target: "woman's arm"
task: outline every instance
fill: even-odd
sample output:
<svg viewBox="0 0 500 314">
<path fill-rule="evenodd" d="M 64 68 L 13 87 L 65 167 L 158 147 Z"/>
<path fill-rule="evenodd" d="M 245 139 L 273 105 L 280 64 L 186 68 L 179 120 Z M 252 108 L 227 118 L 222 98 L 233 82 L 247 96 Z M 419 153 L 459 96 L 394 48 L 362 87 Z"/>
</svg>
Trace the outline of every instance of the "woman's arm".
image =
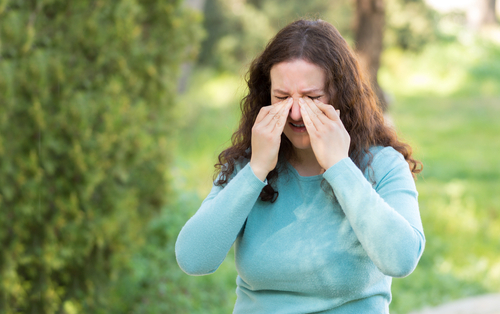
<svg viewBox="0 0 500 314">
<path fill-rule="evenodd" d="M 183 271 L 191 275 L 204 275 L 212 273 L 217 269 L 224 259 L 231 247 L 259 196 L 261 191 L 265 184 L 255 176 L 249 164 L 246 164 L 225 187 L 213 186 L 212 190 L 194 216 L 190 218 L 180 232 L 175 247 L 175 251 L 178 264 Z"/>
<path fill-rule="evenodd" d="M 270 171 L 276 167 L 283 129 L 290 109 L 293 103 L 292 98 L 261 108 L 252 129 L 251 148 L 252 153 L 250 162 L 238 172 L 235 176 L 224 188 L 215 186 L 204 201 L 196 214 L 188 221 L 179 234 L 176 244 L 176 255 L 179 266 L 188 274 L 201 275 L 212 273 L 217 269 L 224 259 L 236 238 L 265 185 L 264 181 Z"/>
<path fill-rule="evenodd" d="M 371 167 L 367 171 L 372 173 L 376 183 L 375 188 L 355 165 L 350 158 L 343 159 L 325 172 L 324 176 L 334 190 L 336 197 L 360 242 L 370 258 L 383 274 L 395 277 L 403 277 L 409 275 L 415 268 L 424 250 L 425 240 L 423 229 L 419 213 L 416 187 L 407 163 L 401 155 L 391 147 L 386 147 L 375 154 Z"/>
</svg>

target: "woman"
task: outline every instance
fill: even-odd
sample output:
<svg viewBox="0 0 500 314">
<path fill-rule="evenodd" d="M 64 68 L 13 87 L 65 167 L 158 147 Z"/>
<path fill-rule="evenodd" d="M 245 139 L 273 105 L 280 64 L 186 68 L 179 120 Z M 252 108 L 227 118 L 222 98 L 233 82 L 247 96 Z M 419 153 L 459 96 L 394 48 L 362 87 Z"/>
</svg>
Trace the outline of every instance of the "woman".
<svg viewBox="0 0 500 314">
<path fill-rule="evenodd" d="M 398 140 L 394 131 L 386 126 L 367 79 L 362 74 L 353 53 L 336 29 L 327 22 L 298 20 L 282 29 L 250 66 L 248 81 L 249 92 L 242 102 L 242 116 L 239 128 L 233 136 L 232 146 L 220 154 L 218 166 L 220 170 L 212 190 L 196 213 L 181 230 L 176 243 L 176 254 L 179 266 L 188 274 L 202 275 L 214 272 L 222 262 L 231 246 L 235 243 L 235 262 L 238 270 L 235 313 L 389 313 L 391 277 L 405 277 L 414 270 L 423 251 L 425 242 L 413 176 L 421 170 L 420 163 L 412 158 L 410 147 Z"/>
</svg>

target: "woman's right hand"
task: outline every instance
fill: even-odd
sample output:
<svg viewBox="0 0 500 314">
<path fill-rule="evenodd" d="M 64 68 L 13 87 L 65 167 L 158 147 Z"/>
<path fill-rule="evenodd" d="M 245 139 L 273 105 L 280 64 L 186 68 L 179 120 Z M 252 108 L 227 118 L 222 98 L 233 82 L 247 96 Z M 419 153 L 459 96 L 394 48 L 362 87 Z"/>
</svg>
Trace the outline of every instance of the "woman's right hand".
<svg viewBox="0 0 500 314">
<path fill-rule="evenodd" d="M 290 110 L 293 103 L 293 99 L 291 97 L 273 105 L 262 107 L 257 117 L 252 130 L 251 146 L 252 152 L 250 165 L 255 175 L 262 181 L 264 181 L 268 173 L 276 167 L 281 140 L 281 136 Z"/>
</svg>

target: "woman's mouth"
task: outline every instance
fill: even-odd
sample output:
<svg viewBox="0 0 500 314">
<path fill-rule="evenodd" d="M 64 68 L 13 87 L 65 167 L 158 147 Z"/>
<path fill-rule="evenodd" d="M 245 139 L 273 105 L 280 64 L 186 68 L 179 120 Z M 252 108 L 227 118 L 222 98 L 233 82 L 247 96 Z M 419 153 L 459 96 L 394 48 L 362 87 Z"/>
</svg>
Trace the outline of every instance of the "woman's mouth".
<svg viewBox="0 0 500 314">
<path fill-rule="evenodd" d="M 300 133 L 302 132 L 306 132 L 305 124 L 301 123 L 295 123 L 289 122 L 290 127 L 292 130 L 292 131 Z"/>
</svg>

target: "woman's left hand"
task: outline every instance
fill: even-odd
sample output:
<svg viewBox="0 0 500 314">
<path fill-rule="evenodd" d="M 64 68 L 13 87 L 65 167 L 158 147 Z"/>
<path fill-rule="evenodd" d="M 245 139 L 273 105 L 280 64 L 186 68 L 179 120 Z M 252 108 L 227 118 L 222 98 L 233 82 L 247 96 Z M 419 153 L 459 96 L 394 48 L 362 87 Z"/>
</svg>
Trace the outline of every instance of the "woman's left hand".
<svg viewBox="0 0 500 314">
<path fill-rule="evenodd" d="M 309 98 L 300 98 L 299 103 L 301 114 L 308 133 L 310 138 L 311 145 L 317 160 L 321 167 L 326 170 L 333 166 L 342 159 L 348 157 L 350 142 L 350 137 L 340 118 L 340 111 L 335 109 L 332 105 L 325 104 L 317 100 L 312 100 Z"/>
</svg>

